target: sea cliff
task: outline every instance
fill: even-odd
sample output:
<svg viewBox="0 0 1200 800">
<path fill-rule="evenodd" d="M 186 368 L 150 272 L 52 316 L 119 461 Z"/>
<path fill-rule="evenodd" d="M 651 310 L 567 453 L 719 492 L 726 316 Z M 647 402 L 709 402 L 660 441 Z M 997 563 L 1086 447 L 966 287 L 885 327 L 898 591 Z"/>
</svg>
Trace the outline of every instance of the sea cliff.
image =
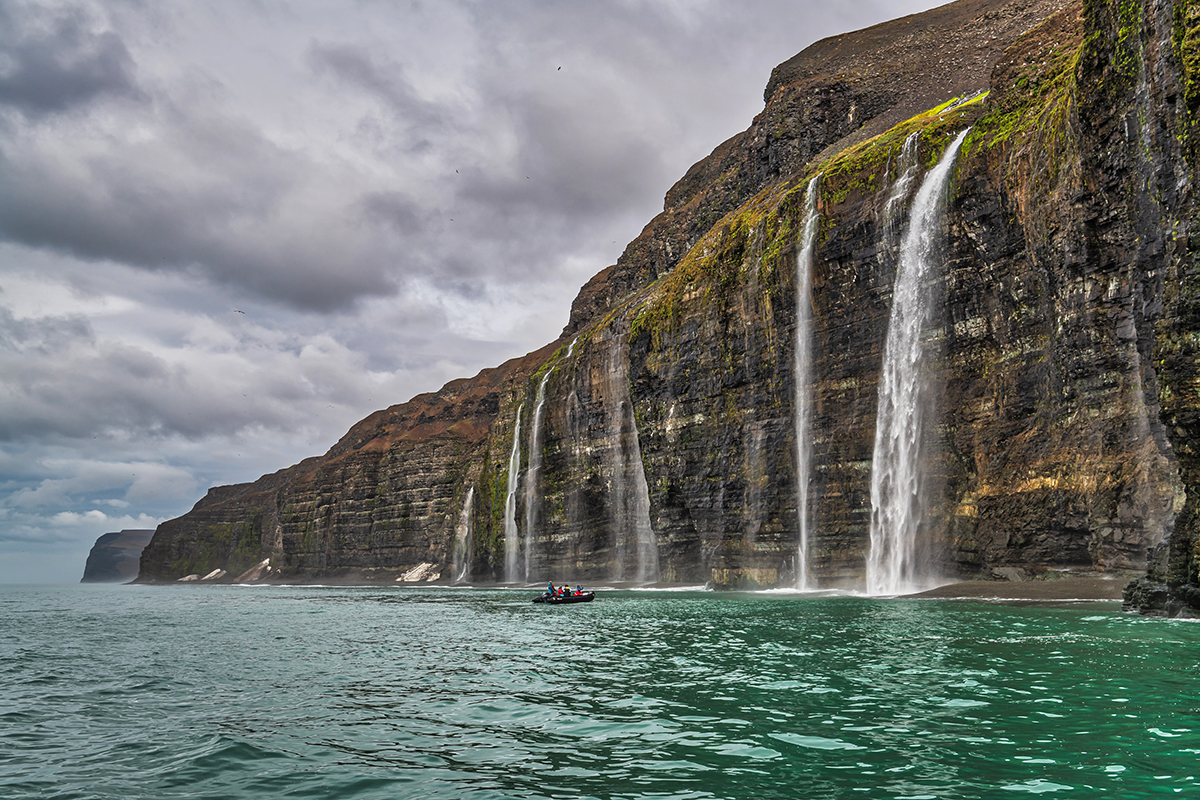
<svg viewBox="0 0 1200 800">
<path fill-rule="evenodd" d="M 138 577 L 141 553 L 154 534 L 153 530 L 128 530 L 106 533 L 98 538 L 91 549 L 87 558 L 81 583 L 107 583 L 131 581 Z"/>
<path fill-rule="evenodd" d="M 1200 301 L 1192 243 L 1200 4 L 1146 0 L 962 0 L 942 8 L 815 44 L 773 71 L 763 111 L 747 131 L 721 145 L 668 192 L 663 209 L 617 261 L 582 288 L 561 339 L 535 352 L 368 417 L 325 454 L 246 485 L 214 488 L 189 514 L 162 524 L 142 556 L 140 581 L 168 581 L 221 569 L 234 576 L 269 558 L 271 580 L 392 580 L 709 582 L 723 586 L 863 586 L 890 485 L 880 477 L 879 415 L 899 412 L 882 378 L 909 238 L 928 236 L 919 341 L 922 391 L 913 431 L 912 533 L 929 574 L 950 578 L 1023 579 L 1062 573 L 1146 574 L 1130 605 L 1179 611 L 1195 599 L 1197 530 Z M 919 192 L 942 157 L 950 159 L 934 222 L 914 233 Z"/>
</svg>

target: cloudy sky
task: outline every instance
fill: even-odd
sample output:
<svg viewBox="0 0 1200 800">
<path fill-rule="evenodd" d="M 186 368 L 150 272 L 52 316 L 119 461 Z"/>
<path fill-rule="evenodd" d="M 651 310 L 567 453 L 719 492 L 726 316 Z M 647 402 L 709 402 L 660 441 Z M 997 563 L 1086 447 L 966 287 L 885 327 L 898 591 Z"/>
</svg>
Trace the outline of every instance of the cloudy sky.
<svg viewBox="0 0 1200 800">
<path fill-rule="evenodd" d="M 121 528 L 148 528 L 187 511 L 211 485 L 247 481 L 324 451 L 366 414 L 539 347 L 559 335 L 577 288 L 616 257 L 660 208 L 665 191 L 696 161 L 752 122 L 772 67 L 818 39 L 938 5 L 927 0 L 361 0 L 357 2 L 249 0 L 0 1 L 0 582 L 77 581 L 95 537 Z"/>
</svg>

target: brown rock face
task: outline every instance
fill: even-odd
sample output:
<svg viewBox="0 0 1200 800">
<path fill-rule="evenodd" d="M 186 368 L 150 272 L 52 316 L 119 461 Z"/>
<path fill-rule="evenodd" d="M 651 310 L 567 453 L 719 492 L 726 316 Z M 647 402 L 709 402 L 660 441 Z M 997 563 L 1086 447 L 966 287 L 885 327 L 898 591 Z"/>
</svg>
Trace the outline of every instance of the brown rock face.
<svg viewBox="0 0 1200 800">
<path fill-rule="evenodd" d="M 269 557 L 283 580 L 392 580 L 403 574 L 475 581 L 666 581 L 752 587 L 792 585 L 798 574 L 797 255 L 809 182 L 815 175 L 819 219 L 811 281 L 812 391 L 809 573 L 818 586 L 862 585 L 873 517 L 871 480 L 884 348 L 892 315 L 900 247 L 921 178 L 962 130 L 971 126 L 949 180 L 945 209 L 929 233 L 941 243 L 926 291 L 933 308 L 922 334 L 930 355 L 920 373 L 937 399 L 927 402 L 921 547 L 944 577 L 1023 578 L 1063 569 L 1118 573 L 1143 569 L 1181 589 L 1196 581 L 1200 342 L 1200 299 L 1190 238 L 1194 142 L 1188 61 L 1190 6 L 1153 3 L 966 1 L 817 44 L 775 69 L 765 109 L 750 128 L 691 169 L 667 196 L 666 207 L 620 259 L 581 290 L 563 339 L 527 356 L 377 414 L 357 425 L 329 453 L 248 485 L 215 489 L 186 516 L 163 524 L 142 559 L 142 579 L 165 580 L 222 566 L 234 575 Z M 912 136 L 916 178 L 908 185 L 902 148 Z M 987 87 L 988 97 L 941 109 L 943 102 Z"/>
</svg>

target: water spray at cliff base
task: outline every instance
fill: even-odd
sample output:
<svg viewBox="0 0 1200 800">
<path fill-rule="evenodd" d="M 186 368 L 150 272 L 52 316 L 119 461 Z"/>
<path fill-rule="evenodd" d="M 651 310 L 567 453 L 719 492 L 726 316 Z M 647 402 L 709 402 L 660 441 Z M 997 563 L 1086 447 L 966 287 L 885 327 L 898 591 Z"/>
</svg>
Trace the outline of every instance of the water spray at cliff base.
<svg viewBox="0 0 1200 800">
<path fill-rule="evenodd" d="M 453 584 L 460 584 L 470 581 L 470 566 L 473 556 L 473 502 L 475 489 L 473 485 L 468 490 L 456 529 L 456 534 L 451 573 L 453 577 Z"/>
<path fill-rule="evenodd" d="M 928 415 L 934 401 L 934 386 L 930 376 L 930 348 L 921 335 L 931 326 L 936 302 L 930 287 L 937 276 L 943 216 L 943 198 L 956 155 L 968 131 L 962 131 L 927 175 L 917 193 L 902 241 L 881 374 L 871 484 L 872 510 L 869 553 L 866 568 L 866 588 L 869 595 L 896 595 L 921 591 L 950 581 L 939 575 L 922 537 L 929 502 L 925 469 L 925 439 L 937 422 Z"/>
</svg>

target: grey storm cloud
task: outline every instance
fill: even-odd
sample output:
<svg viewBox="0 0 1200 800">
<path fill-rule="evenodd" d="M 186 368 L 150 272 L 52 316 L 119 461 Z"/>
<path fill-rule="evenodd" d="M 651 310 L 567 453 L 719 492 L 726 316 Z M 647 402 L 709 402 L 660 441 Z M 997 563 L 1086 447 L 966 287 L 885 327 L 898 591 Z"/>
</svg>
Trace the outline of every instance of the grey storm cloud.
<svg viewBox="0 0 1200 800">
<path fill-rule="evenodd" d="M 308 62 L 315 72 L 335 78 L 344 85 L 357 88 L 378 98 L 409 129 L 419 131 L 423 140 L 440 132 L 449 125 L 445 108 L 424 99 L 407 78 L 402 65 L 390 59 L 376 57 L 363 48 L 353 44 L 312 42 L 307 53 Z"/>
<path fill-rule="evenodd" d="M 133 59 L 120 37 L 112 31 L 97 32 L 89 15 L 78 7 L 69 7 L 57 11 L 4 4 L 0 6 L 0 104 L 10 106 L 31 117 L 63 112 L 102 96 L 137 98 L 144 97 L 136 83 Z"/>
<path fill-rule="evenodd" d="M 73 343 L 81 341 L 92 342 L 95 336 L 90 322 L 80 315 L 68 316 L 31 318 L 16 318 L 8 308 L 0 307 L 0 351 L 30 354 L 42 357 L 49 357 L 62 352 Z"/>
<path fill-rule="evenodd" d="M 72 330 L 74 323 L 65 319 L 54 333 L 57 341 L 36 359 L 0 350 L 0 370 L 6 377 L 0 388 L 0 442 L 24 442 L 51 437 L 58 439 L 84 438 L 97 432 L 136 432 L 141 438 L 174 437 L 197 440 L 216 435 L 231 436 L 247 428 L 283 431 L 304 424 L 306 404 L 319 398 L 335 400 L 338 385 L 356 365 L 334 350 L 321 362 L 305 364 L 303 358 L 287 353 L 255 353 L 250 345 L 244 343 L 232 359 L 219 353 L 196 354 L 185 361 L 170 360 L 139 346 L 94 337 L 90 330 Z M 320 380 L 323 373 L 333 380 Z"/>
<path fill-rule="evenodd" d="M 234 75 L 191 68 L 170 80 L 150 71 L 143 90 L 133 82 L 140 52 L 81 12 L 8 14 L 6 91 L 32 108 L 65 108 L 69 97 L 94 103 L 144 92 L 149 101 L 117 111 L 118 127 L 92 135 L 81 149 L 51 121 L 29 120 L 0 152 L 0 238 L 93 262 L 112 261 L 145 270 L 200 275 L 214 284 L 293 308 L 324 312 L 345 311 L 370 298 L 396 297 L 411 281 L 422 281 L 452 295 L 474 284 L 526 284 L 561 275 L 563 261 L 594 259 L 593 273 L 614 260 L 622 245 L 649 219 L 672 174 L 683 171 L 666 157 L 660 117 L 639 79 L 662 72 L 692 44 L 715 53 L 721 37 L 679 16 L 678 8 L 648 4 L 528 6 L 518 3 L 506 14 L 487 6 L 465 6 L 474 49 L 447 77 L 420 61 L 419 30 L 397 30 L 393 41 L 346 30 L 292 44 L 299 110 L 343 109 L 338 140 L 293 141 L 235 100 Z M 672 102 L 687 105 L 702 88 L 684 79 Z M 139 30 L 126 16 L 109 21 L 131 37 Z M 464 297 L 488 296 L 488 286 L 474 286 Z M 372 175 L 361 157 L 383 168 Z M 595 253 L 605 230 L 605 257 Z M 360 151 L 345 161 L 346 147 Z"/>
<path fill-rule="evenodd" d="M 392 229 L 403 236 L 416 234 L 424 229 L 427 215 L 421 203 L 405 194 L 395 191 L 382 191 L 365 193 L 360 201 L 361 210 L 365 217 L 373 222 Z"/>
<path fill-rule="evenodd" d="M 345 307 L 362 295 L 385 295 L 395 292 L 382 258 L 359 246 L 350 230 L 337 231 L 352 221 L 342 219 L 280 220 L 287 193 L 295 188 L 290 175 L 308 165 L 253 138 L 224 136 L 225 148 L 213 146 L 192 134 L 189 149 L 197 164 L 209 164 L 210 172 L 180 183 L 154 163 L 157 153 L 147 153 L 145 158 L 118 156 L 95 157 L 86 164 L 87 174 L 65 173 L 30 153 L 18 162 L 0 155 L 0 233 L 7 239 L 34 247 L 48 247 L 87 260 L 110 260 L 148 269 L 199 270 L 213 280 L 300 307 L 322 309 Z"/>
</svg>

